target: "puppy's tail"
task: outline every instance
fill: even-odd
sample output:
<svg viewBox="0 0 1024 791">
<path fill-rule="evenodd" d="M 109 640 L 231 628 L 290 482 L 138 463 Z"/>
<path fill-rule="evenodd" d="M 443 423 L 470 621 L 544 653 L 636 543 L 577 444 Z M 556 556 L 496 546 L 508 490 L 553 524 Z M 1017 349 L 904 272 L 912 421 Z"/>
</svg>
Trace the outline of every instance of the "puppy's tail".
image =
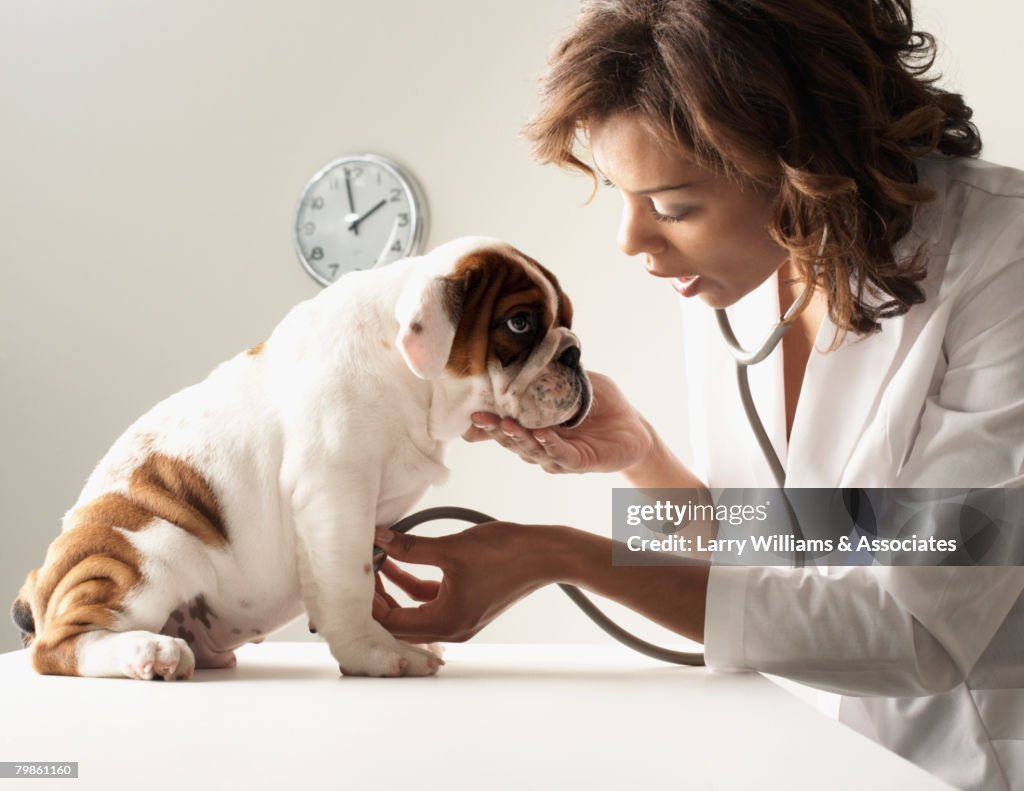
<svg viewBox="0 0 1024 791">
<path fill-rule="evenodd" d="M 29 575 L 21 590 L 12 605 L 11 616 L 14 623 L 20 631 L 23 645 L 27 647 L 30 646 L 35 637 L 35 622 L 31 608 L 30 603 L 34 589 L 34 579 L 36 572 L 32 571 Z"/>
</svg>

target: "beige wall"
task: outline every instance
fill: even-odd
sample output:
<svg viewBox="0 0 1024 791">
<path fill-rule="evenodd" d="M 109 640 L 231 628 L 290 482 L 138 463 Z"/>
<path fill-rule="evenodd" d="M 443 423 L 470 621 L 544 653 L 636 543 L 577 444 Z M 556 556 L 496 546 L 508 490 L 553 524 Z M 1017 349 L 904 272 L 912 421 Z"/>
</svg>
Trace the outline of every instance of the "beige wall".
<svg viewBox="0 0 1024 791">
<path fill-rule="evenodd" d="M 689 452 L 682 416 L 680 346 L 673 294 L 614 249 L 618 202 L 610 193 L 584 208 L 589 182 L 532 164 L 518 131 L 535 106 L 535 85 L 551 41 L 574 17 L 576 0 L 454 1 L 377 3 L 292 1 L 0 0 L 0 537 L 0 604 L 7 607 L 28 569 L 37 566 L 91 468 L 119 433 L 157 400 L 205 376 L 215 364 L 265 337 L 288 307 L 318 291 L 295 259 L 289 231 L 299 190 L 321 165 L 345 152 L 371 150 L 391 156 L 411 167 L 426 188 L 432 216 L 430 245 L 468 233 L 504 236 L 557 271 L 574 300 L 587 365 L 611 374 L 684 456 Z M 451 483 L 422 504 L 466 504 L 515 521 L 568 523 L 606 533 L 613 476 L 548 477 L 492 447 L 457 443 L 450 452 Z M 952 76 L 975 102 L 994 157 L 1023 166 L 1021 109 L 1001 96 L 1020 68 L 1009 52 L 1022 12 L 1011 9 L 1016 25 L 983 10 L 1003 4 L 929 0 L 920 18 L 942 32 L 954 50 Z M 553 587 L 514 607 L 477 639 L 497 641 L 604 640 Z M 0 627 L 0 650 L 18 647 L 15 629 Z M 667 634 L 632 617 L 626 621 L 654 639 Z M 304 636 L 302 624 L 282 636 Z"/>
</svg>

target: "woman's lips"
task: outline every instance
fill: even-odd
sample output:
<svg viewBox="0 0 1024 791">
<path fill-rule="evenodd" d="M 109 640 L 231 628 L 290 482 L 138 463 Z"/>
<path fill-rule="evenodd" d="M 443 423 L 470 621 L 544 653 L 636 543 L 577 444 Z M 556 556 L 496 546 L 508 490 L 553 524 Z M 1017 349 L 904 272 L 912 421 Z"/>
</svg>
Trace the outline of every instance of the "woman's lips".
<svg viewBox="0 0 1024 791">
<path fill-rule="evenodd" d="M 674 290 L 682 296 L 687 298 L 695 296 L 701 288 L 702 277 L 696 274 L 684 276 L 673 276 L 669 273 L 659 271 L 652 261 L 648 258 L 645 262 L 645 268 L 649 274 L 655 277 L 668 279 Z"/>
<path fill-rule="evenodd" d="M 700 288 L 701 278 L 698 274 L 684 277 L 677 277 L 671 281 L 673 289 L 682 296 L 687 298 L 695 296 Z"/>
</svg>

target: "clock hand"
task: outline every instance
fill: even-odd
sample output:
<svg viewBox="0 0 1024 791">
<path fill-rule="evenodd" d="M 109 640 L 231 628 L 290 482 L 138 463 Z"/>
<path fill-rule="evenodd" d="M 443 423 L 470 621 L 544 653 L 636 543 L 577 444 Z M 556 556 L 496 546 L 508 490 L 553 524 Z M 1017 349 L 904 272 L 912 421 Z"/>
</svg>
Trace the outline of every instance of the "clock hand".
<svg viewBox="0 0 1024 791">
<path fill-rule="evenodd" d="M 381 199 L 377 204 L 365 213 L 353 221 L 349 226 L 349 230 L 351 230 L 358 234 L 358 227 L 362 222 L 388 202 L 384 199 Z"/>
<path fill-rule="evenodd" d="M 345 183 L 348 201 L 350 209 L 350 213 L 355 213 L 353 197 L 351 187 L 349 170 L 345 169 Z"/>
<path fill-rule="evenodd" d="M 357 215 L 354 207 L 354 202 L 351 188 L 350 175 L 348 169 L 344 169 L 346 191 L 350 210 L 348 217 L 353 217 Z M 358 227 L 356 227 L 353 232 L 358 236 Z M 350 226 L 349 231 L 354 229 Z"/>
</svg>

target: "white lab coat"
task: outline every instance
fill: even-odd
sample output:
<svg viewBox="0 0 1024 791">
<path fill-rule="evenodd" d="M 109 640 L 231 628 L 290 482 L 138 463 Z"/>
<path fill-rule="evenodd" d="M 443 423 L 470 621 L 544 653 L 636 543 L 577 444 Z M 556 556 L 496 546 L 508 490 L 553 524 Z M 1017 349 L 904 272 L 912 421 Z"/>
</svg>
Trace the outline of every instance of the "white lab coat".
<svg viewBox="0 0 1024 791">
<path fill-rule="evenodd" d="M 978 161 L 932 158 L 920 163 L 920 176 L 938 192 L 936 200 L 920 209 L 902 251 L 924 239 L 929 249 L 926 301 L 899 318 L 883 320 L 883 332 L 863 338 L 851 333 L 839 349 L 825 354 L 835 328 L 826 315 L 809 360 L 788 449 L 786 445 L 781 348 L 749 372 L 754 400 L 787 474 L 786 487 L 937 487 L 1024 486 L 1024 173 Z M 971 789 L 1024 789 L 1024 568 L 834 568 L 828 571 L 714 567 L 710 576 L 706 609 L 706 659 L 713 669 L 751 669 L 777 674 L 841 695 L 840 720 L 956 786 Z M 691 431 L 697 470 L 712 487 L 774 486 L 773 478 L 756 445 L 736 393 L 733 364 L 707 305 L 684 299 L 684 337 Z M 759 343 L 780 312 L 775 276 L 728 310 L 739 340 L 749 347 Z"/>
</svg>

